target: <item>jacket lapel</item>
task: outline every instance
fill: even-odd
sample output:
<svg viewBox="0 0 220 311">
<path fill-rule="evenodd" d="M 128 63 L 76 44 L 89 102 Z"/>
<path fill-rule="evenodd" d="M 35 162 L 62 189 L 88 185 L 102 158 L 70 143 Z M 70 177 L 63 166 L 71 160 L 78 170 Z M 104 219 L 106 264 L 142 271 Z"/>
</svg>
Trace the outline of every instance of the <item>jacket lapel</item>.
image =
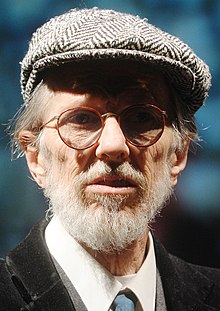
<svg viewBox="0 0 220 311">
<path fill-rule="evenodd" d="M 198 267 L 185 262 L 178 258 L 167 253 L 161 244 L 155 241 L 155 246 L 157 264 L 160 274 L 163 286 L 168 311 L 174 311 L 178 310 L 185 311 L 215 311 L 220 310 L 220 290 L 219 286 L 214 285 L 212 281 L 207 276 L 200 272 Z"/>
<path fill-rule="evenodd" d="M 33 228 L 23 243 L 21 244 L 13 251 L 9 255 L 6 259 L 8 268 L 11 273 L 13 281 L 28 306 L 32 306 L 33 310 L 64 310 L 65 305 L 65 311 L 71 311 L 75 310 L 73 306 L 70 298 L 55 268 L 46 246 L 44 238 L 44 230 L 48 222 L 44 221 Z"/>
</svg>

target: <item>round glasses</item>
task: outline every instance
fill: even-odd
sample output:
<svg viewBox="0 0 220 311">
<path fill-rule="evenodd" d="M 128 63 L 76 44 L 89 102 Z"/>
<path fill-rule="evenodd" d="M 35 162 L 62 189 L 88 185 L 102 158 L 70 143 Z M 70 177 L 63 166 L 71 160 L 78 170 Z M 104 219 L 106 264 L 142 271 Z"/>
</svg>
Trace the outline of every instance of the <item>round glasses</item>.
<svg viewBox="0 0 220 311">
<path fill-rule="evenodd" d="M 147 147 L 152 145 L 157 142 L 163 133 L 167 116 L 166 112 L 156 106 L 149 104 L 145 105 L 133 105 L 123 110 L 118 114 L 109 112 L 101 115 L 99 112 L 92 108 L 83 106 L 81 107 L 75 107 L 64 111 L 59 116 L 55 116 L 44 124 L 42 125 L 41 129 L 49 124 L 52 120 L 57 120 L 57 124 L 56 128 L 61 139 L 65 144 L 71 148 L 78 150 L 86 149 L 96 144 L 100 137 L 105 124 L 105 120 L 110 117 L 116 118 L 126 139 L 126 141 L 135 146 L 140 147 Z"/>
</svg>

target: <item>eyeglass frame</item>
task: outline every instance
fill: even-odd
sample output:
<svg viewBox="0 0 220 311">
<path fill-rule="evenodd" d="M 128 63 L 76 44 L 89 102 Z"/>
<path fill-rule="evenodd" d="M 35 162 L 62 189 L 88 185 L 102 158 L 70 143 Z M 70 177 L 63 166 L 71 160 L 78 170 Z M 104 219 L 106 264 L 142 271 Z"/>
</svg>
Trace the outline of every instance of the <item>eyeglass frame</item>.
<svg viewBox="0 0 220 311">
<path fill-rule="evenodd" d="M 126 141 L 135 146 L 139 148 L 146 148 L 151 146 L 155 144 L 161 137 L 164 131 L 165 125 L 166 125 L 166 121 L 168 118 L 167 112 L 152 104 L 136 104 L 138 105 L 133 105 L 125 108 L 118 114 L 112 112 L 108 112 L 104 114 L 102 114 L 97 110 L 91 107 L 85 106 L 78 106 L 71 108 L 66 109 L 57 116 L 52 117 L 49 121 L 45 122 L 40 128 L 40 131 L 45 127 L 51 122 L 55 120 L 57 120 L 56 126 L 54 127 L 57 131 L 60 138 L 63 142 L 66 145 L 70 148 L 78 151 L 85 150 L 95 145 L 98 141 L 102 134 L 102 132 L 104 128 L 106 119 L 112 116 L 116 118 L 119 125 L 120 127 L 120 115 L 124 113 L 127 110 L 137 107 L 150 107 L 156 109 L 160 114 L 162 120 L 163 126 L 160 135 L 154 140 L 150 144 L 142 146 L 133 142 L 127 138 L 123 131 L 122 129 L 122 131 Z M 102 125 L 101 129 L 100 134 L 96 140 L 93 143 L 86 147 L 81 148 L 77 148 L 70 145 L 64 140 L 60 132 L 59 127 L 60 129 L 59 122 L 59 121 L 62 115 L 69 111 L 73 111 L 77 109 L 86 109 L 95 113 L 98 115 L 101 121 Z"/>
</svg>

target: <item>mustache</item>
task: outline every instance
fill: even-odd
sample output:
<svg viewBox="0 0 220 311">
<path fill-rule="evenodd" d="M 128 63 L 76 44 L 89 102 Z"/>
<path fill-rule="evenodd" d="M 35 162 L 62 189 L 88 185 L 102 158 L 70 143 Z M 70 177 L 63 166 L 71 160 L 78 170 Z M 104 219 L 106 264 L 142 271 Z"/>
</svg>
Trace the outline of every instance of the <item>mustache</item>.
<svg viewBox="0 0 220 311">
<path fill-rule="evenodd" d="M 101 161 L 97 161 L 97 162 L 93 164 L 85 171 L 80 173 L 78 177 L 79 180 L 77 182 L 85 184 L 88 184 L 92 182 L 96 179 L 100 177 L 104 179 L 110 177 L 115 177 L 120 179 L 129 180 L 133 182 L 142 188 L 145 183 L 146 183 L 146 179 L 141 171 L 135 168 L 128 162 L 124 162 L 118 165 L 117 166 L 112 164 Z"/>
</svg>

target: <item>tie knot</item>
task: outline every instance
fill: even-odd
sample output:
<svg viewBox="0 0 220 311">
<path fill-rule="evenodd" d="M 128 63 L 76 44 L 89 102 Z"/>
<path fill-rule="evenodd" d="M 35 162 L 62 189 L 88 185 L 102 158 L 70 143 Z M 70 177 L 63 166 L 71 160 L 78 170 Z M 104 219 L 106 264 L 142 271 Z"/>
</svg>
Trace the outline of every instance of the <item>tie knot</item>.
<svg viewBox="0 0 220 311">
<path fill-rule="evenodd" d="M 114 311 L 134 311 L 137 299 L 133 292 L 130 292 L 126 293 L 119 293 L 116 297 L 112 305 Z"/>
</svg>

